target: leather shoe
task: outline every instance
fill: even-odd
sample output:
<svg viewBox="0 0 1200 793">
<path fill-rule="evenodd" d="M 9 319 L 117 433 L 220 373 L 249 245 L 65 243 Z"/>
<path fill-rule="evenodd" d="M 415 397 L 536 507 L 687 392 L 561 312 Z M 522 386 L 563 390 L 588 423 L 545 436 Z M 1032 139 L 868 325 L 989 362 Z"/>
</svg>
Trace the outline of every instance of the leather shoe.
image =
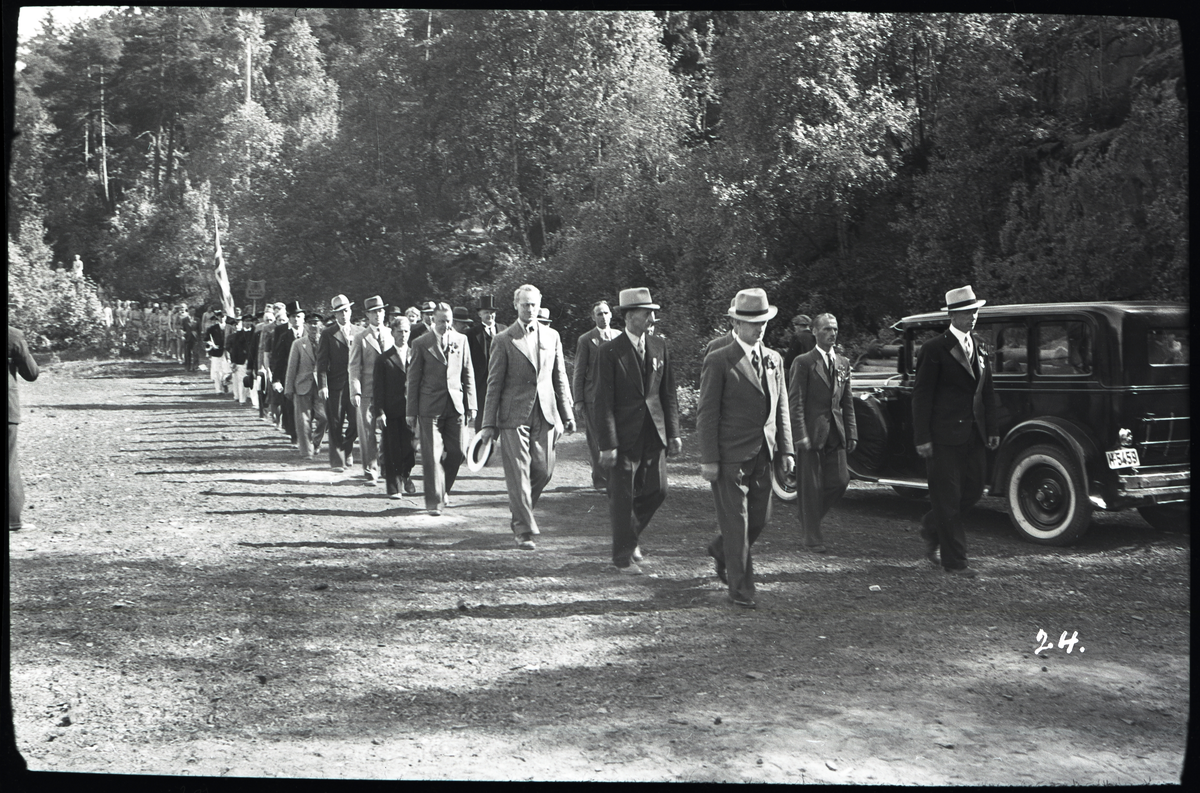
<svg viewBox="0 0 1200 793">
<path fill-rule="evenodd" d="M 706 549 L 707 553 L 714 559 L 715 571 L 717 576 L 721 582 L 727 585 L 728 581 L 726 573 L 726 565 L 724 561 L 716 557 L 710 549 Z"/>
<path fill-rule="evenodd" d="M 535 550 L 536 547 L 532 539 L 532 533 L 525 533 L 516 537 L 516 543 L 519 548 L 525 550 Z"/>
<path fill-rule="evenodd" d="M 823 545 L 815 545 L 813 546 L 807 546 L 807 550 L 814 553 L 820 553 L 822 554 L 827 552 L 827 548 Z"/>
<path fill-rule="evenodd" d="M 925 557 L 933 566 L 937 567 L 941 566 L 938 553 L 938 547 L 935 543 L 934 545 L 926 545 Z"/>
<path fill-rule="evenodd" d="M 738 606 L 745 609 L 756 609 L 757 605 L 753 599 L 744 598 L 736 595 L 730 594 L 729 596 L 729 601 Z"/>
<path fill-rule="evenodd" d="M 437 517 L 441 515 L 442 511 L 439 509 L 428 509 L 428 515 Z"/>
<path fill-rule="evenodd" d="M 630 564 L 624 567 L 616 567 L 618 573 L 626 575 L 638 576 L 643 575 L 643 571 L 635 562 L 631 562 Z"/>
<path fill-rule="evenodd" d="M 640 546 L 636 546 L 631 556 L 632 561 L 636 563 L 643 561 L 643 556 L 640 550 Z"/>
<path fill-rule="evenodd" d="M 976 571 L 968 566 L 963 568 L 949 569 L 945 570 L 949 574 L 967 578 L 972 578 L 976 577 Z"/>
<path fill-rule="evenodd" d="M 391 493 L 388 497 L 395 500 L 400 500 L 404 498 L 404 494 L 397 492 L 395 493 Z"/>
<path fill-rule="evenodd" d="M 403 489 L 405 494 L 412 495 L 416 493 L 415 486 L 410 477 L 404 477 L 403 482 Z"/>
</svg>

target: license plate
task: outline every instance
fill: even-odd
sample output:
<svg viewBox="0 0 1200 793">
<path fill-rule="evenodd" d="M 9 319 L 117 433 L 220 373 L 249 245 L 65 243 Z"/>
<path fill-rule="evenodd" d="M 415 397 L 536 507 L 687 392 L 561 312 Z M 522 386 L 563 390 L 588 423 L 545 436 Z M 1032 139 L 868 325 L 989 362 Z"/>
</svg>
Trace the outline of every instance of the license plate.
<svg viewBox="0 0 1200 793">
<path fill-rule="evenodd" d="M 1108 466 L 1111 469 L 1116 469 L 1140 466 L 1137 450 L 1133 448 L 1124 448 L 1113 451 L 1106 451 Z"/>
</svg>

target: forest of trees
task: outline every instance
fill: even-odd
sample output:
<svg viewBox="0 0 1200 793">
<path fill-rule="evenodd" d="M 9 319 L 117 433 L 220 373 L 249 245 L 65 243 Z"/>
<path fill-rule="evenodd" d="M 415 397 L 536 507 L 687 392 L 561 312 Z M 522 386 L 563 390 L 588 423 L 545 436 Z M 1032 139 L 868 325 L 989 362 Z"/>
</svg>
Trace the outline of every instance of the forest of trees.
<svg viewBox="0 0 1200 793">
<path fill-rule="evenodd" d="M 569 337 L 586 329 L 591 302 L 631 285 L 647 285 L 664 308 L 659 322 L 690 369 L 738 288 L 763 285 L 787 317 L 798 310 L 837 312 L 844 335 L 870 335 L 904 314 L 938 307 L 945 289 L 968 283 L 992 302 L 1188 298 L 1187 101 L 1179 23 L 1168 19 L 1090 16 L 687 11 L 646 12 L 124 7 L 66 30 L 50 22 L 18 52 L 8 211 L 10 291 L 19 291 L 79 254 L 92 281 L 117 298 L 215 302 L 211 262 L 216 221 L 239 304 L 246 279 L 266 279 L 269 298 L 323 306 L 339 291 L 358 301 L 373 293 L 407 305 L 428 297 L 463 305 L 485 293 L 505 305 L 514 285 L 539 284 L 556 323 Z"/>
</svg>

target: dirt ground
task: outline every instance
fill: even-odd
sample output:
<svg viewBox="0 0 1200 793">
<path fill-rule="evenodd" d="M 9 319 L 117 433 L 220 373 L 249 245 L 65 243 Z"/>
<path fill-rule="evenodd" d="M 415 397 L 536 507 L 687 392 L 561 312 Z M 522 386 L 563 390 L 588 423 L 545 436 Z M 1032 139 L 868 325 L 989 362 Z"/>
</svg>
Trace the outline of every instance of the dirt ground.
<svg viewBox="0 0 1200 793">
<path fill-rule="evenodd" d="M 611 567 L 606 498 L 591 489 L 582 434 L 563 438 L 557 473 L 537 509 L 542 533 L 535 553 L 514 547 L 500 462 L 460 479 L 451 508 L 440 519 L 425 515 L 420 498 L 395 502 L 357 477 L 305 460 L 253 410 L 212 394 L 206 377 L 160 361 L 54 363 L 23 389 L 22 457 L 32 529 L 9 535 L 11 678 L 17 747 L 32 770 L 240 777 L 1018 785 L 1176 783 L 1182 778 L 1190 698 L 1190 535 L 1152 530 L 1136 513 L 1102 514 L 1077 548 L 1045 549 L 1018 540 L 998 499 L 986 499 L 970 517 L 969 548 L 977 580 L 954 579 L 924 562 L 914 526 L 924 506 L 881 487 L 856 483 L 827 519 L 828 556 L 801 552 L 794 505 L 779 505 L 755 551 L 760 609 L 748 613 L 729 606 L 702 547 L 716 530 L 711 493 L 699 477 L 694 439 L 670 466 L 671 493 L 644 537 L 647 577 L 618 576 Z M 1070 652 L 1057 644 L 1063 631 L 1079 639 Z M 1039 629 L 1052 645 L 1037 655 Z"/>
</svg>

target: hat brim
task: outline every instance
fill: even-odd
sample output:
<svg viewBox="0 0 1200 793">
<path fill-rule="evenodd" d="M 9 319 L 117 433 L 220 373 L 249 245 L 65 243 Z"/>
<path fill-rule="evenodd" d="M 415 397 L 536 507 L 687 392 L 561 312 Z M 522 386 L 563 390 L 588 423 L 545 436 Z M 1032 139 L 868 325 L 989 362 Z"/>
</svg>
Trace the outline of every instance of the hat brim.
<svg viewBox="0 0 1200 793">
<path fill-rule="evenodd" d="M 354 304 L 353 300 L 345 304 L 335 305 L 331 307 L 331 311 L 335 312 L 341 310 L 351 308 Z"/>
<path fill-rule="evenodd" d="M 726 313 L 730 318 L 742 321 L 758 323 L 766 322 L 774 318 L 778 313 L 778 308 L 775 306 L 769 306 L 765 314 L 751 315 L 741 314 L 731 307 Z"/>
<path fill-rule="evenodd" d="M 637 309 L 643 309 L 660 310 L 659 304 L 645 303 L 644 304 L 618 305 L 618 309 L 623 311 Z"/>
<path fill-rule="evenodd" d="M 956 311 L 972 310 L 981 307 L 986 304 L 987 300 L 977 300 L 966 305 L 956 306 L 952 307 L 948 306 L 943 306 L 940 310 L 949 312 Z"/>
<path fill-rule="evenodd" d="M 486 465 L 491 456 L 495 441 L 493 440 L 486 444 L 481 443 L 483 437 L 482 433 L 476 433 L 468 446 L 466 464 L 468 468 L 471 472 L 476 473 L 483 469 Z"/>
</svg>

